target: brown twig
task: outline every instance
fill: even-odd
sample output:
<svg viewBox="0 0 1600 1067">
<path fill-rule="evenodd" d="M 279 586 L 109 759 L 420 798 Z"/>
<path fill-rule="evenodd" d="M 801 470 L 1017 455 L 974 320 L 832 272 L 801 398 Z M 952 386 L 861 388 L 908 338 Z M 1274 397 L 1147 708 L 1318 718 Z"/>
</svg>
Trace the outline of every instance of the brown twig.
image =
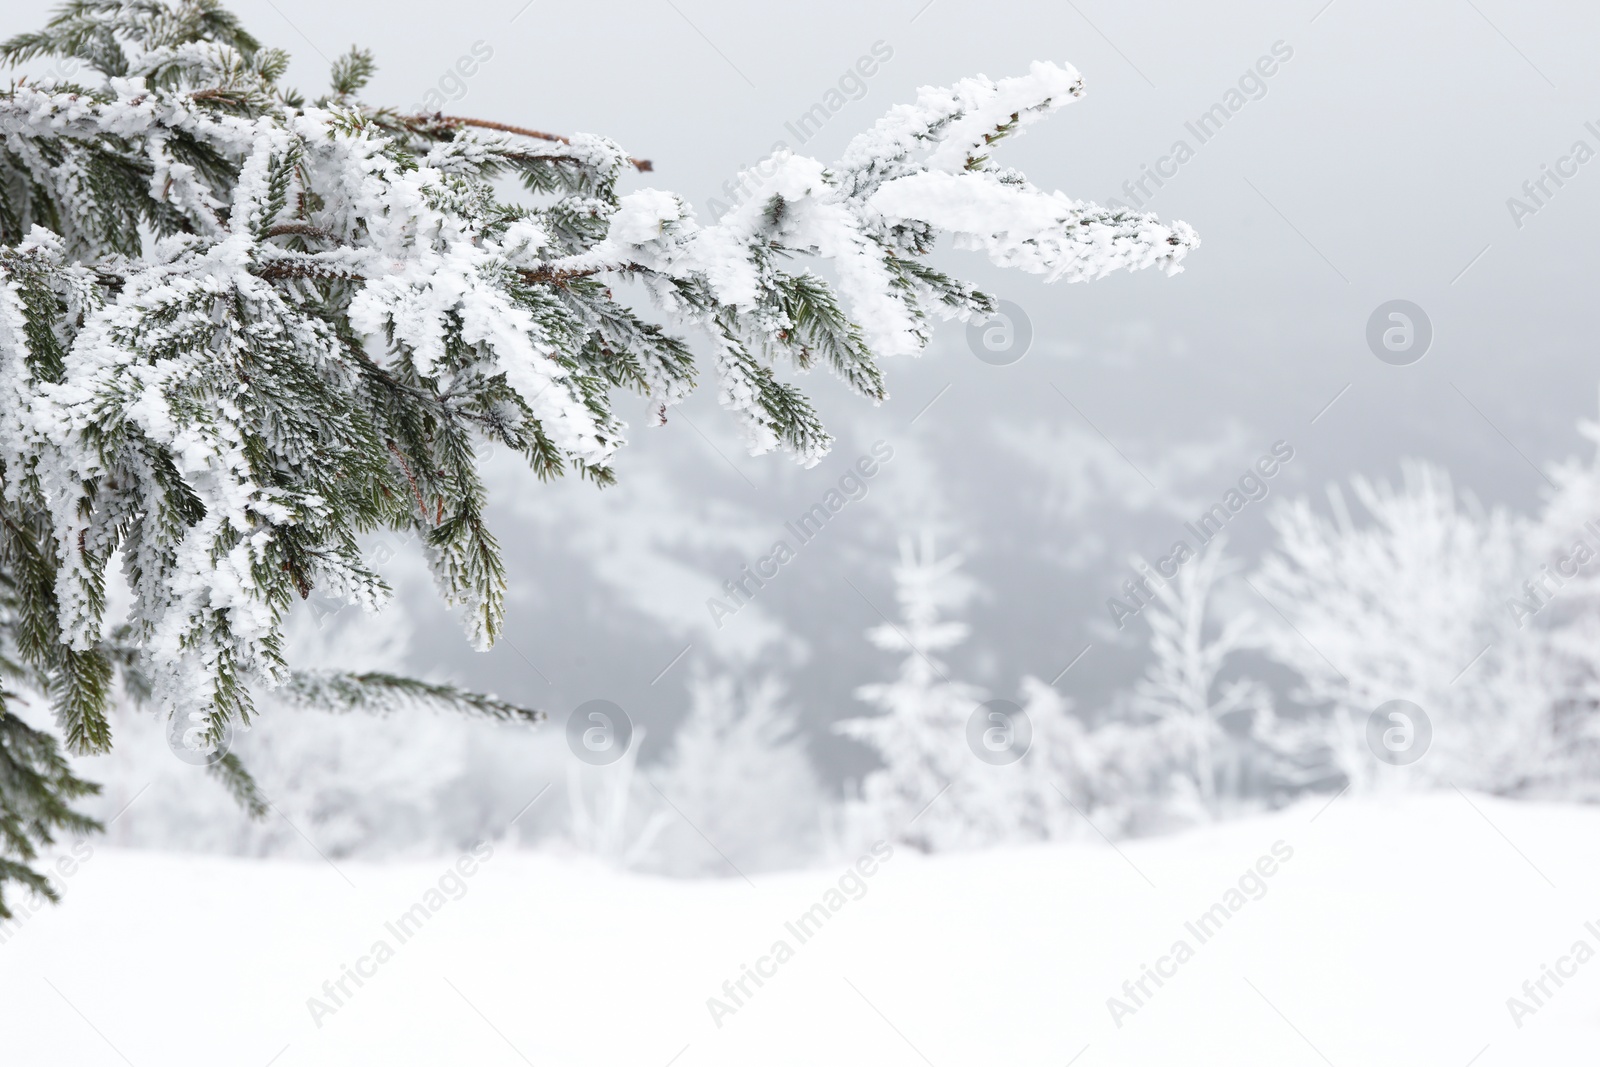
<svg viewBox="0 0 1600 1067">
<path fill-rule="evenodd" d="M 266 231 L 266 237 L 287 236 L 298 236 L 313 237 L 338 243 L 339 238 L 333 233 L 305 223 L 289 223 L 274 226 Z"/>
<path fill-rule="evenodd" d="M 255 272 L 258 277 L 271 281 L 302 278 L 321 279 L 335 279 L 356 282 L 366 281 L 366 276 L 315 263 L 279 261 L 266 264 Z M 520 279 L 529 284 L 561 284 L 569 280 L 613 271 L 644 271 L 643 265 L 624 264 L 572 270 L 556 270 L 548 268 L 519 271 Z"/>
<path fill-rule="evenodd" d="M 530 284 L 542 284 L 547 283 L 560 284 L 568 280 L 581 277 L 586 277 L 608 272 L 641 272 L 649 269 L 639 264 L 619 264 L 580 269 L 557 270 L 546 267 L 528 271 L 520 271 L 519 274 L 524 281 Z"/>
<path fill-rule="evenodd" d="M 332 279 L 359 282 L 367 280 L 365 276 L 312 262 L 279 261 L 266 264 L 256 271 L 257 276 L 266 280 L 284 280 L 301 278 Z M 547 268 L 519 271 L 520 279 L 529 284 L 561 284 L 572 279 L 610 272 L 637 272 L 649 269 L 639 264 L 620 264 L 581 269 L 561 270 Z"/>
<path fill-rule="evenodd" d="M 406 116 L 404 121 L 422 123 L 438 123 L 481 128 L 568 145 L 572 143 L 570 138 L 558 135 L 488 120 L 482 120 L 466 117 L 435 114 L 427 115 Z M 629 157 L 629 161 L 639 172 L 649 172 L 654 169 L 651 161 Z"/>
<path fill-rule="evenodd" d="M 313 587 L 304 573 L 303 569 L 286 558 L 280 567 L 283 571 L 290 574 L 295 583 L 302 600 L 308 599 Z"/>
<path fill-rule="evenodd" d="M 242 92 L 236 92 L 225 89 L 212 88 L 195 91 L 189 94 L 189 98 L 196 101 L 211 100 L 223 100 L 233 102 L 240 102 L 247 99 L 247 95 Z"/>
<path fill-rule="evenodd" d="M 314 263 L 276 262 L 264 265 L 256 272 L 258 277 L 268 280 L 283 280 L 297 278 L 337 279 L 358 282 L 366 280 L 364 276 L 340 270 L 334 267 Z"/>
<path fill-rule="evenodd" d="M 411 485 L 415 495 L 421 517 L 427 518 L 427 508 L 419 486 L 408 462 L 396 444 L 392 440 L 387 442 L 390 450 L 396 458 Z"/>
</svg>

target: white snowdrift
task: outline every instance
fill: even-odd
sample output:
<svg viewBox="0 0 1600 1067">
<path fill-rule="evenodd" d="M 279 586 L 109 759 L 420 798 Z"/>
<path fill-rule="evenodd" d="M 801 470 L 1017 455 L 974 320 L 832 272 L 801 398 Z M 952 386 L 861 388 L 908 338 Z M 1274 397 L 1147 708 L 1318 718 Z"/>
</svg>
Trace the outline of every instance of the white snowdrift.
<svg viewBox="0 0 1600 1067">
<path fill-rule="evenodd" d="M 423 1065 L 887 1065 L 1229 1065 L 1362 1067 L 1592 1065 L 1600 1045 L 1600 960 L 1574 957 L 1576 941 L 1599 950 L 1600 854 L 1600 810 L 1502 801 L 1449 792 L 1388 802 L 1341 799 L 1160 840 L 1047 846 L 932 859 L 899 851 L 833 897 L 848 860 L 808 873 L 693 883 L 621 875 L 574 860 L 501 849 L 452 876 L 454 859 L 391 865 L 261 862 L 118 851 L 101 843 L 65 882 L 66 904 L 0 930 L 0 1014 L 11 1065 Z M 1160 964 L 1170 975 L 1116 1025 L 1106 1002 L 1171 953 L 1182 939 L 1193 956 Z M 747 964 L 770 974 L 718 1027 L 706 1005 Z M 357 964 L 369 975 L 316 1024 L 306 1002 Z M 416 904 L 437 906 L 403 944 L 387 926 Z M 803 943 L 788 927 L 814 904 L 837 905 Z M 1229 901 L 1239 904 L 1202 943 L 1186 925 Z M 1569 974 L 1532 1001 L 1545 965 Z M 1271 876 L 1239 881 L 1278 845 Z M 1516 1022 L 1506 1003 L 1514 995 L 1537 1009 Z M 380 962 L 370 954 L 380 939 L 393 951 Z M 793 954 L 770 958 L 779 939 Z"/>
</svg>

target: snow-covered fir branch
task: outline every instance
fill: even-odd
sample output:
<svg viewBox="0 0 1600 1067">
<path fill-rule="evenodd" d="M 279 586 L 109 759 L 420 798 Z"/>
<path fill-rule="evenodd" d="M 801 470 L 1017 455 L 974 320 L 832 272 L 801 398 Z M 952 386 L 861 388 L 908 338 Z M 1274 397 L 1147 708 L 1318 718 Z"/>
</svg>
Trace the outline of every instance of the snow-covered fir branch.
<svg viewBox="0 0 1600 1067">
<path fill-rule="evenodd" d="M 851 143 L 837 163 L 785 155 L 757 195 L 712 225 L 700 224 L 685 199 L 661 189 L 619 190 L 624 176 L 648 167 L 602 136 L 556 136 L 489 119 L 401 113 L 360 100 L 374 60 L 357 49 L 334 64 L 331 91 L 310 101 L 281 82 L 289 57 L 260 43 L 214 0 L 70 0 L 43 29 L 0 45 L 5 59 L 73 58 L 80 81 L 16 82 L 0 93 L 0 514 L 0 558 L 16 604 L 4 649 L 51 702 L 71 750 L 91 753 L 112 744 L 105 713 L 118 662 L 141 672 L 158 707 L 204 720 L 213 736 L 252 715 L 251 687 L 289 682 L 280 627 L 293 602 L 317 591 L 376 609 L 389 589 L 359 555 L 359 536 L 380 526 L 421 534 L 439 590 L 483 648 L 502 630 L 504 574 L 476 462 L 485 443 L 519 452 L 542 478 L 572 471 L 606 484 L 626 428 L 611 404 L 615 389 L 647 395 L 659 420 L 697 381 L 691 337 L 706 346 L 720 398 L 755 453 L 782 448 L 811 465 L 831 444 L 813 404 L 787 377 L 819 362 L 873 403 L 886 396 L 879 358 L 921 351 L 934 321 L 990 311 L 991 298 L 926 263 L 941 233 L 1003 265 L 1073 282 L 1152 265 L 1172 273 L 1197 240 L 1190 227 L 1045 192 L 991 159 L 999 142 L 1079 97 L 1083 81 L 1070 67 L 1041 61 L 1020 77 L 924 89 Z M 6 793 L 5 816 L 22 819 L 7 848 L 19 856 L 62 820 Z M 107 568 L 122 567 L 135 598 L 127 623 L 105 617 Z M 510 202 L 495 191 L 498 178 L 516 178 L 529 195 Z M 627 281 L 662 326 L 613 291 Z M 51 757 L 12 753 L 49 779 Z M 803 265 L 826 260 L 831 282 Z"/>
</svg>

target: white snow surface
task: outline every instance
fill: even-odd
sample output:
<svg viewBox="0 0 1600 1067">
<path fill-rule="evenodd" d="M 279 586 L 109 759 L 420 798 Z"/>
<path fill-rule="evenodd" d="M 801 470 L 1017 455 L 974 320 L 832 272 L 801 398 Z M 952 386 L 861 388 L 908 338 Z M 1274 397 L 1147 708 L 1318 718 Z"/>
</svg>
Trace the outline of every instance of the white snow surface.
<svg viewBox="0 0 1600 1067">
<path fill-rule="evenodd" d="M 314 1024 L 306 1001 L 389 934 L 383 925 L 424 899 L 454 858 L 399 864 L 249 861 L 121 851 L 103 842 L 65 883 L 65 903 L 0 931 L 0 990 L 8 1065 L 472 1065 L 989 1065 L 1178 1065 L 1386 1067 L 1594 1064 L 1600 1044 L 1600 961 L 1559 963 L 1600 926 L 1600 809 L 1499 800 L 1452 790 L 1391 800 L 1313 800 L 1278 813 L 1110 847 L 1088 834 L 1082 842 L 929 858 L 897 850 L 803 945 L 784 927 L 835 888 L 850 859 L 804 873 L 686 882 L 621 874 L 574 859 L 499 846 L 443 905 L 334 1013 Z M 1204 945 L 1186 930 L 1279 843 L 1294 852 Z M 705 1003 L 781 938 L 795 951 L 719 1029 Z M 1117 1028 L 1106 1002 L 1184 938 L 1194 955 Z M 1576 971 L 1517 1027 L 1506 1005 L 1546 964 Z"/>
</svg>

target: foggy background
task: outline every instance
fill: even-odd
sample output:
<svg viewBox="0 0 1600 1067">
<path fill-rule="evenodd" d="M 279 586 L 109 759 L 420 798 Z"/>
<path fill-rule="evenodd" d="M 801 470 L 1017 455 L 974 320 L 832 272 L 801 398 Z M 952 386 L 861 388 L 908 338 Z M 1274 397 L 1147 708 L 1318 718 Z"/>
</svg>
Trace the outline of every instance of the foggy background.
<svg viewBox="0 0 1600 1067">
<path fill-rule="evenodd" d="M 1482 500 L 1530 510 L 1546 485 L 1537 467 L 1580 451 L 1574 422 L 1596 411 L 1591 286 L 1600 163 L 1591 162 L 1518 228 L 1506 201 L 1583 137 L 1597 78 L 1588 48 L 1600 14 L 1574 5 L 1346 0 L 1293 4 L 932 3 L 759 5 L 676 0 L 597 7 L 479 0 L 366 8 L 295 0 L 242 0 L 234 9 L 259 37 L 294 54 L 288 82 L 319 92 L 329 59 L 356 43 L 374 50 L 380 69 L 364 98 L 405 107 L 438 90 L 446 113 L 611 137 L 656 167 L 624 184 L 677 191 L 709 222 L 737 170 L 763 159 L 777 140 L 825 161 L 919 85 L 1023 73 L 1034 58 L 1070 61 L 1085 75 L 1086 96 L 996 153 L 1039 186 L 1106 203 L 1182 138 L 1198 150 L 1140 209 L 1193 224 L 1204 242 L 1172 280 L 1147 271 L 1072 287 L 992 268 L 978 254 L 940 251 L 942 264 L 1026 312 L 1034 341 L 1020 363 L 995 367 L 976 359 L 959 324 L 942 325 L 925 356 L 887 364 L 891 400 L 876 410 L 816 374 L 806 380 L 838 441 L 833 455 L 809 471 L 778 455 L 750 458 L 706 388 L 659 428 L 646 428 L 643 400 L 623 399 L 632 429 L 609 491 L 572 480 L 545 486 L 507 457 L 494 460 L 494 528 L 506 550 L 511 586 L 505 641 L 487 656 L 474 653 L 425 587 L 408 599 L 419 633 L 412 664 L 550 711 L 550 734 L 585 699 L 611 698 L 648 730 L 642 760 L 648 764 L 684 712 L 691 664 L 777 672 L 789 683 L 820 768 L 835 783 L 872 765 L 866 749 L 828 733 L 826 724 L 862 713 L 852 689 L 894 669 L 860 635 L 893 609 L 889 572 L 898 535 L 932 529 L 982 587 L 956 668 L 1005 698 L 1029 672 L 1048 681 L 1089 647 L 1056 687 L 1090 707 L 1136 676 L 1143 634 L 1112 629 L 1105 603 L 1129 575 L 1130 553 L 1154 559 L 1274 441 L 1288 441 L 1296 456 L 1228 529 L 1233 552 L 1253 561 L 1266 539 L 1268 505 L 1359 472 L 1393 479 L 1403 456 L 1438 460 Z M 705 601 L 756 559 L 878 439 L 895 449 L 862 501 L 850 504 L 742 610 L 715 629 Z M 1426 358 L 1405 367 L 1382 364 L 1364 341 L 1369 314 L 1397 297 L 1420 304 L 1435 330 Z M 1278 43 L 1292 50 L 1259 94 L 1203 145 L 1187 128 Z M 880 41 L 894 54 L 805 144 L 787 129 Z M 471 77 L 454 81 L 453 65 L 481 40 L 494 51 Z"/>
</svg>

